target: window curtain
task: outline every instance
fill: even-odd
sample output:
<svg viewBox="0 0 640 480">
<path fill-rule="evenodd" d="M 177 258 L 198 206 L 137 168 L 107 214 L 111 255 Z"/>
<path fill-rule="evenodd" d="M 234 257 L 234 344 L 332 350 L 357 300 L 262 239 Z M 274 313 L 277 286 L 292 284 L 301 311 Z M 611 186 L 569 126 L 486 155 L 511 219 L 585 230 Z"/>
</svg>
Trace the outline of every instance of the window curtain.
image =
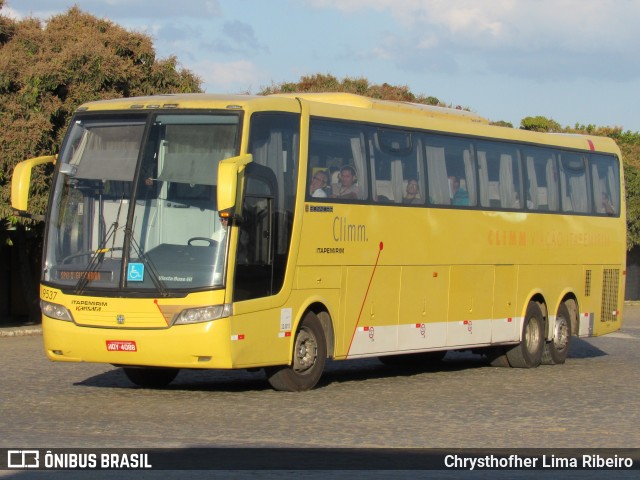
<svg viewBox="0 0 640 480">
<path fill-rule="evenodd" d="M 604 180 L 600 179 L 598 171 L 598 167 L 595 163 L 591 165 L 592 169 L 592 185 L 594 200 L 594 204 L 596 213 L 605 213 L 605 211 L 602 200 L 605 192 L 604 185 L 603 186 Z"/>
<path fill-rule="evenodd" d="M 469 198 L 469 205 L 474 207 L 477 203 L 477 195 L 476 188 L 475 171 L 472 159 L 470 150 L 464 150 L 463 155 L 463 159 L 465 172 L 466 182 L 466 188 Z"/>
<path fill-rule="evenodd" d="M 365 145 L 364 136 L 362 133 L 359 137 L 350 138 L 351 148 L 354 162 L 357 174 L 357 185 L 359 185 L 361 198 L 367 198 L 367 185 L 365 163 Z"/>
<path fill-rule="evenodd" d="M 418 178 L 417 179 L 419 186 L 419 199 L 420 197 L 419 203 L 425 203 L 423 192 L 426 192 L 425 185 L 425 178 L 423 152 L 422 147 L 421 149 L 422 144 L 419 140 L 417 151 L 418 152 L 417 159 L 417 174 Z"/>
<path fill-rule="evenodd" d="M 559 207 L 558 188 L 554 165 L 554 160 L 552 157 L 547 159 L 546 166 L 547 195 L 548 199 L 548 207 L 550 211 L 557 211 Z"/>
<path fill-rule="evenodd" d="M 255 145 L 253 152 L 253 161 L 260 165 L 266 166 L 274 172 L 277 182 L 281 188 L 284 184 L 284 165 L 287 159 L 286 157 L 287 153 L 284 149 L 283 144 L 282 132 L 278 131 L 272 130 L 268 140 L 260 145 Z M 289 237 L 286 222 L 284 222 L 281 215 L 277 215 L 280 226 L 277 230 L 278 237 L 276 243 L 277 253 L 286 253 Z M 278 212 L 285 212 L 285 199 L 283 194 L 277 195 L 278 205 L 275 207 Z M 283 190 L 279 189 L 281 194 Z"/>
<path fill-rule="evenodd" d="M 586 177 L 583 173 L 582 175 L 577 175 L 569 177 L 570 194 L 571 200 L 574 207 L 575 211 L 583 213 L 589 212 L 588 195 Z"/>
<path fill-rule="evenodd" d="M 611 196 L 610 200 L 614 210 L 616 213 L 620 213 L 620 194 L 617 170 L 614 170 L 613 166 L 609 166 L 607 169 L 607 182 Z"/>
<path fill-rule="evenodd" d="M 518 208 L 519 204 L 516 203 L 517 201 L 514 188 L 513 177 L 513 173 L 512 156 L 508 154 L 501 154 L 500 159 L 499 184 L 499 191 L 501 207 L 504 208 Z"/>
<path fill-rule="evenodd" d="M 395 203 L 402 203 L 403 196 L 405 190 L 403 184 L 404 181 L 403 176 L 403 169 L 401 160 L 397 159 L 391 161 L 391 186 Z"/>
<path fill-rule="evenodd" d="M 534 157 L 528 156 L 526 159 L 526 164 L 528 180 L 528 193 L 527 204 L 528 208 L 535 210 L 539 209 L 538 196 L 538 186 L 536 170 L 535 171 Z"/>
<path fill-rule="evenodd" d="M 440 205 L 450 205 L 449 185 L 445 162 L 445 152 L 444 147 L 440 147 L 426 146 L 427 170 L 429 193 L 430 200 L 433 204 Z"/>
<path fill-rule="evenodd" d="M 485 207 L 489 207 L 490 203 L 489 196 L 489 186 L 488 167 L 487 163 L 486 152 L 479 152 L 477 153 L 478 159 L 479 183 L 480 185 L 480 200 L 481 206 Z"/>
</svg>

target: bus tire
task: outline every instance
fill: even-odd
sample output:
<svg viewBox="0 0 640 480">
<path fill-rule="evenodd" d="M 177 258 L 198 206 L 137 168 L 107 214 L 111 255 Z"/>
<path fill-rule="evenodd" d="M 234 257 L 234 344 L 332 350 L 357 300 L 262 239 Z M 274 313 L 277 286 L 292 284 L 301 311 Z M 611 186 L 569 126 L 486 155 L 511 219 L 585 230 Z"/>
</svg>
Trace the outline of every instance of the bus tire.
<svg viewBox="0 0 640 480">
<path fill-rule="evenodd" d="M 292 392 L 310 390 L 317 384 L 321 377 L 324 369 L 327 353 L 326 337 L 320 321 L 313 312 L 308 312 L 298 327 L 294 341 L 292 364 L 287 366 L 271 367 L 265 369 L 269 383 L 275 390 Z"/>
<path fill-rule="evenodd" d="M 167 386 L 175 379 L 179 372 L 179 369 L 173 368 L 143 367 L 123 367 L 124 373 L 131 382 L 138 386 L 146 388 L 162 388 Z"/>
<path fill-rule="evenodd" d="M 497 346 L 493 347 L 489 347 L 485 354 L 489 362 L 492 367 L 508 368 L 511 366 L 507 357 L 505 348 L 501 346 Z"/>
<path fill-rule="evenodd" d="M 569 311 L 564 301 L 559 307 L 557 312 L 553 337 L 550 341 L 545 342 L 542 357 L 542 364 L 550 365 L 557 364 L 564 364 L 569 350 L 571 337 L 572 333 L 571 328 L 571 319 Z"/>
<path fill-rule="evenodd" d="M 523 324 L 522 338 L 519 344 L 507 350 L 506 355 L 511 367 L 520 368 L 534 368 L 540 365 L 542 358 L 545 338 L 544 319 L 541 309 L 538 303 L 531 301 L 528 305 Z"/>
</svg>

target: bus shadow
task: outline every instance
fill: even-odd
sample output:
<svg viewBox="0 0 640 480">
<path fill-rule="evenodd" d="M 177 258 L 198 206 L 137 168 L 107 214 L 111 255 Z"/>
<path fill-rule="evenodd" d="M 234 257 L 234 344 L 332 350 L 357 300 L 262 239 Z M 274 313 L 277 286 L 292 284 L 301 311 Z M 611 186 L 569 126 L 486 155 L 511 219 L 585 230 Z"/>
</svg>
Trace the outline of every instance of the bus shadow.
<svg viewBox="0 0 640 480">
<path fill-rule="evenodd" d="M 348 361 L 328 361 L 323 376 L 318 384 L 319 388 L 335 384 L 383 379 L 387 378 L 408 377 L 428 373 L 451 373 L 491 367 L 485 356 L 468 352 L 451 351 L 447 353 L 445 359 L 439 362 L 402 365 L 385 365 L 376 358 L 359 359 Z M 263 371 L 229 370 L 181 370 L 177 378 L 169 386 L 156 390 L 173 391 L 224 392 L 272 391 Z M 131 383 L 120 367 L 91 377 L 74 384 L 76 386 L 106 388 L 117 388 L 133 390 L 142 388 Z M 583 359 L 601 357 L 609 354 L 585 340 L 573 337 L 568 359 Z"/>
<path fill-rule="evenodd" d="M 319 387 L 340 383 L 368 381 L 382 379 L 407 377 L 431 373 L 452 373 L 460 371 L 466 371 L 486 367 L 487 363 L 483 356 L 475 355 L 469 355 L 462 358 L 454 353 L 449 353 L 443 361 L 428 363 L 417 363 L 402 365 L 385 365 L 377 359 L 361 360 L 346 362 L 330 362 L 322 378 L 319 383 Z"/>
<path fill-rule="evenodd" d="M 167 386 L 162 388 L 143 388 L 132 383 L 120 367 L 107 372 L 90 377 L 74 384 L 76 386 L 106 388 L 113 388 L 131 390 L 183 391 L 218 392 L 237 392 L 271 390 L 263 371 L 251 372 L 244 370 L 233 370 L 229 371 L 217 370 L 191 370 L 185 369 L 181 370 L 175 380 Z"/>
<path fill-rule="evenodd" d="M 318 384 L 320 388 L 331 384 L 399 377 L 407 377 L 430 372 L 451 372 L 487 366 L 480 355 L 464 359 L 454 358 L 437 363 L 400 366 L 390 366 L 382 364 L 377 358 L 359 359 L 346 362 L 328 360 L 323 376 Z M 263 371 L 229 370 L 181 370 L 178 376 L 170 385 L 155 390 L 163 391 L 238 392 L 272 390 Z M 133 390 L 142 389 L 131 382 L 120 368 L 115 369 L 87 378 L 73 384 L 78 387 L 111 388 Z"/>
<path fill-rule="evenodd" d="M 587 341 L 583 339 L 576 337 L 572 337 L 571 340 L 570 349 L 567 357 L 571 359 L 580 359 L 593 358 L 610 355 L 608 353 L 593 345 Z"/>
</svg>

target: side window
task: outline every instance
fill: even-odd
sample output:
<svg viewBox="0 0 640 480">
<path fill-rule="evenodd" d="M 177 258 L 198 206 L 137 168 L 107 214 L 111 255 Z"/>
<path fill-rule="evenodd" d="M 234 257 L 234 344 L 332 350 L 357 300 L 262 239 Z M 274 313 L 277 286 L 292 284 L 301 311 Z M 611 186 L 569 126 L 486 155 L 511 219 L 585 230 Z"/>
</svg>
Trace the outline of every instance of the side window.
<svg viewBox="0 0 640 480">
<path fill-rule="evenodd" d="M 477 206 L 477 197 L 474 162 L 470 142 L 450 137 L 434 135 L 424 136 L 424 151 L 427 167 L 428 200 L 431 205 Z"/>
<path fill-rule="evenodd" d="M 425 204 L 424 190 L 424 174 L 422 166 L 417 157 L 418 150 L 414 144 L 414 138 L 413 133 L 399 130 L 387 130 L 380 128 L 374 131 L 370 142 L 371 152 L 372 194 L 374 202 L 393 204 Z"/>
<path fill-rule="evenodd" d="M 368 198 L 368 189 L 365 156 L 365 127 L 361 127 L 342 122 L 312 119 L 310 128 L 309 151 L 309 168 L 307 174 L 307 199 L 317 200 L 324 198 L 330 198 L 347 201 L 360 201 Z"/>
<path fill-rule="evenodd" d="M 517 149 L 512 145 L 495 142 L 477 142 L 476 149 L 480 205 L 485 208 L 496 209 L 520 209 L 522 205 L 519 153 Z"/>
<path fill-rule="evenodd" d="M 619 215 L 620 211 L 620 188 L 619 167 L 617 158 L 612 156 L 600 155 L 593 155 L 589 156 L 590 166 L 594 213 L 604 215 Z"/>
<path fill-rule="evenodd" d="M 522 150 L 524 165 L 526 208 L 533 211 L 558 211 L 559 206 L 558 185 L 556 165 L 556 155 L 551 150 L 540 148 L 528 147 Z"/>
<path fill-rule="evenodd" d="M 562 152 L 560 155 L 560 190 L 561 208 L 563 212 L 588 213 L 591 211 L 586 170 L 583 156 L 580 154 Z"/>
</svg>

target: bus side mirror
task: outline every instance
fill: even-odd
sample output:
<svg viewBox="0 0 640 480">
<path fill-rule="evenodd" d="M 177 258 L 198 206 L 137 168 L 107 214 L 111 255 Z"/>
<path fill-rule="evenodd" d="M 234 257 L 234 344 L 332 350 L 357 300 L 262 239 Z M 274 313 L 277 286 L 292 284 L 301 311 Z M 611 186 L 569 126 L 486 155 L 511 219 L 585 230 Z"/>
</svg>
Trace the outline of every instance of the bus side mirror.
<svg viewBox="0 0 640 480">
<path fill-rule="evenodd" d="M 236 217 L 236 209 L 240 201 L 241 196 L 241 192 L 238 186 L 242 184 L 241 180 L 244 169 L 252 160 L 252 154 L 248 154 L 230 158 L 220 161 L 218 166 L 217 185 L 217 206 L 220 216 L 230 218 Z"/>
<path fill-rule="evenodd" d="M 13 208 L 19 212 L 26 212 L 27 210 L 29 195 L 29 189 L 31 182 L 31 174 L 33 167 L 39 165 L 47 163 L 55 163 L 57 156 L 40 156 L 42 157 L 33 158 L 19 163 L 15 166 L 12 177 L 11 194 L 11 203 Z"/>
</svg>

